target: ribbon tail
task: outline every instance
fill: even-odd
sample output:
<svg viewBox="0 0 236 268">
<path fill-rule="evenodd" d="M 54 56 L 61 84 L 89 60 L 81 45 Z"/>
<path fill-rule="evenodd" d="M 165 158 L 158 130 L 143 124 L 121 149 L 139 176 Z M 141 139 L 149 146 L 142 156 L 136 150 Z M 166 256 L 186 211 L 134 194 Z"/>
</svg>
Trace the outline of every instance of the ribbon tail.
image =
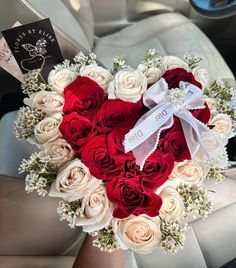
<svg viewBox="0 0 236 268">
<path fill-rule="evenodd" d="M 154 152 L 159 142 L 160 135 L 162 130 L 170 128 L 173 124 L 174 120 L 173 121 L 173 117 L 172 117 L 168 119 L 163 126 L 156 131 L 147 139 L 142 143 L 132 150 L 134 156 L 136 160 L 136 164 L 140 166 L 140 170 L 142 170 L 144 166 L 145 162 L 150 155 Z"/>
<path fill-rule="evenodd" d="M 194 117 L 192 115 L 189 111 L 185 110 L 183 111 L 175 113 L 180 119 L 186 141 L 192 158 L 199 162 L 206 163 L 208 166 L 213 167 L 226 168 L 228 159 L 225 147 L 219 135 L 205 125 Z"/>
</svg>

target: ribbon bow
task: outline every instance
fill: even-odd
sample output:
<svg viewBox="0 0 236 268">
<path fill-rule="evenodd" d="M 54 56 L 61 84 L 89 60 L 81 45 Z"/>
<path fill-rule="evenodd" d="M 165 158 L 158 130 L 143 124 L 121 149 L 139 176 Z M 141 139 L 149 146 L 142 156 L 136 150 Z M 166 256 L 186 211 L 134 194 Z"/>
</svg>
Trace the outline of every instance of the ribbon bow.
<svg viewBox="0 0 236 268">
<path fill-rule="evenodd" d="M 142 170 L 146 160 L 156 148 L 158 144 L 160 135 L 162 130 L 170 128 L 174 122 L 173 117 L 174 115 L 179 118 L 188 147 L 192 158 L 198 159 L 198 161 L 207 162 L 208 166 L 223 168 L 227 165 L 227 155 L 219 135 L 205 125 L 194 117 L 189 110 L 205 108 L 203 98 L 202 90 L 192 84 L 185 82 L 180 82 L 179 88 L 169 90 L 168 85 L 164 79 L 161 79 L 154 84 L 144 93 L 143 98 L 144 105 L 151 109 L 139 119 L 133 129 L 130 130 L 125 136 L 124 146 L 126 153 L 132 151 L 136 160 L 136 162 Z"/>
</svg>

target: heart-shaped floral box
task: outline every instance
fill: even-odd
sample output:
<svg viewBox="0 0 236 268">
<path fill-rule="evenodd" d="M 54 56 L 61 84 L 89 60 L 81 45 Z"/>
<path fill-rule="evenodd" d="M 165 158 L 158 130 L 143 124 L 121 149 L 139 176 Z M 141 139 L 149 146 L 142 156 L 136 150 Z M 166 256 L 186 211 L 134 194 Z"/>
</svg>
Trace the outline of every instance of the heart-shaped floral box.
<svg viewBox="0 0 236 268">
<path fill-rule="evenodd" d="M 216 113 L 212 116 L 207 104 L 214 110 L 213 99 L 203 94 L 209 86 L 204 69 L 195 66 L 200 61 L 199 57 L 187 56 L 185 62 L 174 56 L 159 57 L 154 49 L 147 52 L 145 60 L 135 69 L 125 65 L 123 60 L 118 58 L 114 62 L 113 75 L 107 70 L 97 65 L 93 54 L 88 57 L 80 53 L 73 64 L 67 61 L 57 66 L 49 75 L 48 84 L 39 81 L 37 71 L 30 73 L 22 85 L 23 92 L 30 96 L 24 100 L 29 107 L 21 108 L 15 126 L 17 138 L 26 138 L 37 145 L 41 151 L 32 155 L 29 160 L 23 160 L 19 171 L 29 173 L 26 177 L 26 192 L 35 191 L 44 196 L 50 186 L 49 196 L 62 198 L 58 210 L 62 219 L 68 220 L 71 227 L 82 226 L 84 231 L 92 233 L 97 236 L 94 245 L 110 251 L 120 247 L 124 249 L 128 248 L 141 253 L 151 252 L 160 245 L 167 251 L 174 251 L 183 245 L 186 224 L 180 221 L 184 217 L 195 214 L 205 217 L 212 207 L 206 191 L 201 188 L 201 183 L 210 173 L 219 179 L 223 176 L 216 169 L 217 165 L 221 168 L 226 164 L 227 158 L 222 141 L 231 137 L 232 119 L 225 113 Z M 220 90 L 230 89 L 227 83 Z M 229 126 L 222 129 L 221 124 Z"/>
</svg>

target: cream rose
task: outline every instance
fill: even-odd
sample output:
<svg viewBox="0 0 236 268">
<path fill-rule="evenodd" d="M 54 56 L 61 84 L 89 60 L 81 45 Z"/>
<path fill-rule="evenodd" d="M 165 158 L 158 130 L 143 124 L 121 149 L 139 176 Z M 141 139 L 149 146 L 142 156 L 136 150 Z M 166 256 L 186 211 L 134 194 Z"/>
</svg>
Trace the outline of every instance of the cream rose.
<svg viewBox="0 0 236 268">
<path fill-rule="evenodd" d="M 62 136 L 61 132 L 59 130 L 59 126 L 62 120 L 62 115 L 60 114 L 56 114 L 50 117 L 46 117 L 35 126 L 34 133 L 37 143 L 42 144 L 48 143 L 53 141 Z"/>
<path fill-rule="evenodd" d="M 102 88 L 103 88 L 106 92 L 109 84 L 114 78 L 109 71 L 103 68 L 94 64 L 90 65 L 81 67 L 80 74 L 81 76 L 85 76 L 96 82 Z"/>
<path fill-rule="evenodd" d="M 172 187 L 166 187 L 161 191 L 160 195 L 162 199 L 162 203 L 163 201 L 160 211 L 160 216 L 163 218 L 180 218 L 185 210 L 183 201 L 177 191 Z"/>
<path fill-rule="evenodd" d="M 158 195 L 160 195 L 161 192 L 164 188 L 169 187 L 176 188 L 181 182 L 181 180 L 177 178 L 171 177 L 169 177 L 168 180 L 155 190 L 155 193 Z"/>
<path fill-rule="evenodd" d="M 48 156 L 50 157 L 50 161 L 56 168 L 60 168 L 65 164 L 74 158 L 75 154 L 73 150 L 69 144 L 64 139 L 60 138 L 56 140 L 47 144 L 46 143 L 45 149 L 39 152 L 39 156 Z"/>
<path fill-rule="evenodd" d="M 163 71 L 159 68 L 154 67 L 150 67 L 150 68 L 143 64 L 139 64 L 137 68 L 138 70 L 142 71 L 142 72 L 145 76 L 147 78 L 147 82 L 148 84 L 152 84 L 156 82 L 160 79 L 163 74 Z"/>
<path fill-rule="evenodd" d="M 214 130 L 210 130 L 212 131 L 202 133 L 201 136 L 202 144 L 204 144 L 204 149 L 208 152 L 211 157 L 210 163 L 206 154 L 202 148 L 199 149 L 195 156 L 195 161 L 196 161 L 202 164 L 207 164 L 211 165 L 216 166 L 219 168 L 225 168 L 227 165 L 227 156 L 224 150 L 222 141 L 218 133 L 214 132 Z"/>
<path fill-rule="evenodd" d="M 143 254 L 151 253 L 155 249 L 160 245 L 161 236 L 160 223 L 160 217 L 149 217 L 145 214 L 137 216 L 132 216 L 128 218 L 124 219 L 117 219 L 113 218 L 112 223 L 114 232 L 120 245 L 122 249 L 130 249 L 138 253 Z"/>
<path fill-rule="evenodd" d="M 200 82 L 204 90 L 208 85 L 208 75 L 207 71 L 204 68 L 196 67 L 192 69 L 192 74 L 193 74 L 195 79 L 199 82 Z"/>
<path fill-rule="evenodd" d="M 54 91 L 56 91 L 59 95 L 63 95 L 64 93 L 64 88 L 71 83 L 77 78 L 78 74 L 68 69 L 61 69 L 63 70 L 55 71 L 57 70 L 52 70 L 49 74 L 48 81 L 49 85 L 51 85 Z"/>
<path fill-rule="evenodd" d="M 98 185 L 93 191 L 85 196 L 82 200 L 82 202 L 80 212 L 80 218 L 77 220 L 76 225 L 78 226 L 82 226 L 84 232 L 91 232 L 102 229 L 103 228 L 107 226 L 110 222 L 112 218 L 112 205 L 109 201 L 106 194 L 106 188 L 102 185 Z"/>
<path fill-rule="evenodd" d="M 61 168 L 58 173 L 56 179 L 51 186 L 50 193 L 49 191 L 49 196 L 56 197 L 60 197 L 69 202 L 75 201 L 85 196 L 90 192 L 98 185 L 102 182 L 91 175 L 89 169 L 78 159 L 74 159 Z"/>
<path fill-rule="evenodd" d="M 165 56 L 164 58 L 163 56 L 162 63 L 165 71 L 168 70 L 174 69 L 177 68 L 182 68 L 188 71 L 189 71 L 189 68 L 187 63 L 183 61 L 179 58 L 175 56 Z"/>
<path fill-rule="evenodd" d="M 185 161 L 177 163 L 175 165 L 172 172 L 170 177 L 173 178 L 180 179 L 180 180 L 185 182 L 186 183 L 201 183 L 206 177 L 208 173 L 209 169 L 207 166 L 208 165 L 200 165 L 199 163 L 188 160 L 185 160 Z"/>
<path fill-rule="evenodd" d="M 114 81 L 109 84 L 108 91 L 108 98 L 111 99 L 116 99 L 116 98 L 120 99 L 124 101 L 134 102 L 135 103 L 140 100 L 141 97 L 146 90 L 147 88 L 147 80 L 143 73 L 139 70 L 136 70 L 132 71 L 120 71 L 116 74 L 115 79 Z"/>
<path fill-rule="evenodd" d="M 234 135 L 232 131 L 232 121 L 230 117 L 226 114 L 221 113 L 217 113 L 210 121 L 209 124 L 214 126 L 213 129 L 215 131 L 220 135 L 225 146 L 227 143 L 229 138 L 233 137 Z"/>
<path fill-rule="evenodd" d="M 58 112 L 61 112 L 63 108 L 64 102 L 64 98 L 56 93 L 55 91 L 40 91 L 36 93 L 35 93 L 30 96 L 30 98 L 26 98 L 24 99 L 24 103 L 29 106 L 35 108 L 40 109 L 45 112 L 46 115 L 48 116 Z"/>
</svg>

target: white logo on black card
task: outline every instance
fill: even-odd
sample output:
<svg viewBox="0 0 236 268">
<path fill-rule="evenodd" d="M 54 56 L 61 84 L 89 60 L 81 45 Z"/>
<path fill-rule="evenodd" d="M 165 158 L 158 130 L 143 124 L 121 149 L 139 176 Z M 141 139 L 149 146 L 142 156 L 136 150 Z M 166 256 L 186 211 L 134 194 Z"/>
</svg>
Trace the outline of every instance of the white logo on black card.
<svg viewBox="0 0 236 268">
<path fill-rule="evenodd" d="M 47 42 L 45 38 L 41 38 L 36 42 L 35 46 L 29 43 L 24 44 L 20 45 L 28 52 L 29 52 L 29 55 L 32 56 L 43 55 L 47 53 L 47 51 L 45 47 L 46 47 Z"/>
</svg>

